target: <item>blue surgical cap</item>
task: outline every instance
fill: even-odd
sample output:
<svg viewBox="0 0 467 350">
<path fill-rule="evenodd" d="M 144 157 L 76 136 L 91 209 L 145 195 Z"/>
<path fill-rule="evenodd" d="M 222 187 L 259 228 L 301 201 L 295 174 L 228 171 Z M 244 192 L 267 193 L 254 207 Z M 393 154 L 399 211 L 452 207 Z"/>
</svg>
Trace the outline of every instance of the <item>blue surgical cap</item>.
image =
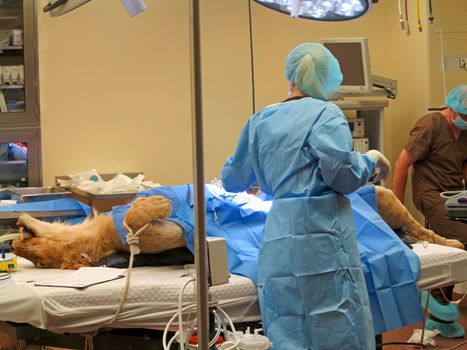
<svg viewBox="0 0 467 350">
<path fill-rule="evenodd" d="M 452 89 L 448 94 L 444 103 L 450 108 L 456 112 L 462 114 L 467 114 L 467 84 L 461 84 Z"/>
<path fill-rule="evenodd" d="M 296 84 L 301 91 L 306 95 L 315 98 L 327 101 L 332 99 L 337 93 L 343 78 L 338 61 L 327 48 L 320 44 L 316 43 L 304 43 L 293 49 L 288 55 L 286 61 L 285 75 L 288 81 Z"/>
</svg>

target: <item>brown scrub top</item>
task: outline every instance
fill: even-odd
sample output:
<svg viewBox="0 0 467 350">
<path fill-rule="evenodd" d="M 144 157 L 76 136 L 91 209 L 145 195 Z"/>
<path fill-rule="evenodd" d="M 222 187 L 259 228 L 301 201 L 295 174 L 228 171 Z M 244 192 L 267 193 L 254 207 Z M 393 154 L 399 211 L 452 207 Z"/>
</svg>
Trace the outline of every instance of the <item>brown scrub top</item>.
<svg viewBox="0 0 467 350">
<path fill-rule="evenodd" d="M 416 207 L 423 212 L 428 209 L 445 202 L 445 198 L 440 197 L 440 193 L 444 191 L 458 191 L 464 189 L 463 180 L 464 176 L 463 169 L 463 165 L 467 160 L 467 131 L 463 130 L 457 140 L 455 138 L 447 120 L 440 112 L 434 112 L 426 115 L 420 119 L 410 133 L 409 140 L 405 146 L 405 150 L 419 158 L 413 165 L 414 169 L 412 177 L 413 195 L 413 200 Z"/>
</svg>

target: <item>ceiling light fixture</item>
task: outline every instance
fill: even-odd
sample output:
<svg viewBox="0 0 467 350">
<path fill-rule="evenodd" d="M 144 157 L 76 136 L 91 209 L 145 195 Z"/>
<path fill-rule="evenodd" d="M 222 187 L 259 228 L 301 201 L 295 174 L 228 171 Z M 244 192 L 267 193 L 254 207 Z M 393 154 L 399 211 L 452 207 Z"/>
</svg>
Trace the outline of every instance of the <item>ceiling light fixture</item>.
<svg viewBox="0 0 467 350">
<path fill-rule="evenodd" d="M 364 15 L 371 9 L 372 4 L 378 2 L 378 0 L 254 0 L 256 2 L 273 10 L 288 14 L 292 17 L 298 17 L 306 19 L 322 21 L 343 21 L 355 19 Z"/>
</svg>

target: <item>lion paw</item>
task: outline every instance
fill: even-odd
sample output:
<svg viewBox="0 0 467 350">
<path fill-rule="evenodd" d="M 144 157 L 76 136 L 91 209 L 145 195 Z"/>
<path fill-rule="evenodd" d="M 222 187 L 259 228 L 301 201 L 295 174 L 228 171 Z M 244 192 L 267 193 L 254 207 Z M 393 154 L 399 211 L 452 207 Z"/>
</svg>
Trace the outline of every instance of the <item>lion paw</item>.
<svg viewBox="0 0 467 350">
<path fill-rule="evenodd" d="M 19 228 L 20 233 L 24 233 L 22 232 L 29 233 L 35 235 L 37 235 L 37 230 L 36 223 L 39 221 L 27 214 L 21 214 L 19 218 L 18 217 L 17 225 Z"/>
<path fill-rule="evenodd" d="M 464 250 L 464 244 L 461 242 L 457 240 L 453 239 L 446 239 L 445 244 L 443 245 L 447 246 Z"/>
<path fill-rule="evenodd" d="M 136 200 L 129 209 L 125 216 L 125 221 L 129 226 L 134 227 L 140 227 L 149 222 L 161 219 L 167 218 L 171 213 L 172 208 L 171 201 L 166 198 L 159 195 L 157 196 L 145 197 L 141 197 Z"/>
</svg>

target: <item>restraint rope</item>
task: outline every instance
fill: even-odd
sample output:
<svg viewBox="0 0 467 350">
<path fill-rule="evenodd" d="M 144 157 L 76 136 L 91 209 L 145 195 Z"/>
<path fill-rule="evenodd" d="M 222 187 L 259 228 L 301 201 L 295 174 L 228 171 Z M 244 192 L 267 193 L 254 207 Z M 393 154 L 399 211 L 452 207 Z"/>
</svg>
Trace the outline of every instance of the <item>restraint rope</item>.
<svg viewBox="0 0 467 350">
<path fill-rule="evenodd" d="M 123 225 L 126 230 L 127 230 L 127 234 L 126 238 L 129 245 L 130 250 L 130 254 L 129 265 L 127 269 L 127 273 L 125 285 L 121 295 L 121 299 L 118 307 L 116 312 L 111 320 L 103 325 L 106 326 L 110 325 L 116 321 L 121 311 L 123 306 L 126 301 L 128 293 L 131 274 L 132 269 L 134 260 L 134 255 L 140 254 L 139 243 L 139 235 L 148 227 L 150 223 L 147 223 L 134 233 L 132 229 L 131 229 L 124 220 Z"/>
<path fill-rule="evenodd" d="M 95 332 L 84 333 L 80 334 L 85 338 L 84 350 L 92 350 L 94 349 L 93 342 L 93 338 L 97 333 L 97 331 L 93 331 Z"/>
<path fill-rule="evenodd" d="M 135 232 L 130 228 L 124 220 L 123 225 L 127 232 L 126 240 L 129 245 L 130 253 L 129 265 L 128 265 L 126 278 L 125 285 L 121 293 L 120 301 L 117 309 L 114 315 L 111 320 L 107 322 L 100 327 L 101 328 L 108 326 L 112 324 L 117 320 L 126 301 L 128 295 L 131 272 L 133 265 L 134 259 L 134 255 L 140 254 L 139 241 L 139 235 L 148 227 L 150 223 L 147 223 Z M 82 333 L 81 335 L 85 337 L 85 350 L 93 350 L 93 338 L 97 333 L 97 331 L 89 333 Z"/>
<path fill-rule="evenodd" d="M 16 348 L 17 350 L 21 350 L 25 349 L 26 345 L 26 341 L 22 339 L 20 339 L 16 341 Z"/>
</svg>

